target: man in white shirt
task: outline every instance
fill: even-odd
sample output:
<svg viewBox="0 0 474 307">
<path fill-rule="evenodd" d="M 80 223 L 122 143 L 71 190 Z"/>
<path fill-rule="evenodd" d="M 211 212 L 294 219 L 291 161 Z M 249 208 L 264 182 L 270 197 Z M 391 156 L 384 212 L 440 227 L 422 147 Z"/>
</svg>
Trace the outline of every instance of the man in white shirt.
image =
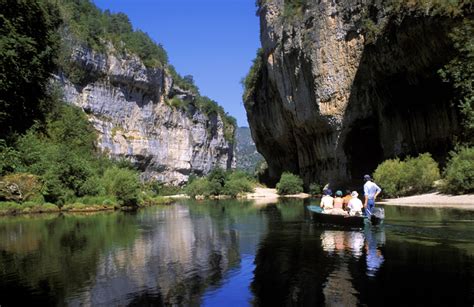
<svg viewBox="0 0 474 307">
<path fill-rule="evenodd" d="M 364 205 L 365 211 L 367 216 L 370 216 L 372 214 L 372 210 L 374 207 L 376 198 L 380 193 L 382 191 L 380 187 L 373 182 L 371 177 L 369 176 L 371 175 L 365 175 L 364 178 L 365 182 L 364 187 L 364 194 L 365 198 Z"/>
</svg>

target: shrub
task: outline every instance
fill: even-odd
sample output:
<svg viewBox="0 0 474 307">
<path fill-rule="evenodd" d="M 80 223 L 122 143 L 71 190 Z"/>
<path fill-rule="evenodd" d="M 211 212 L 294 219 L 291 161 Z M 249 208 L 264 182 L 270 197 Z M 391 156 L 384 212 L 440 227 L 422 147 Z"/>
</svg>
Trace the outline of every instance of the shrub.
<svg viewBox="0 0 474 307">
<path fill-rule="evenodd" d="M 433 188 L 433 182 L 440 179 L 440 173 L 438 165 L 434 160 L 429 153 L 424 153 L 415 158 L 408 157 L 405 161 L 405 169 L 404 173 L 405 175 L 403 179 L 404 186 L 407 190 L 406 193 L 420 193 L 428 191 Z"/>
<path fill-rule="evenodd" d="M 444 174 L 445 181 L 441 188 L 443 192 L 459 194 L 470 193 L 474 192 L 474 147 L 463 147 L 454 152 L 451 153 L 451 157 L 447 164 Z"/>
<path fill-rule="evenodd" d="M 116 202 L 108 198 L 107 198 L 103 200 L 102 204 L 105 206 L 109 207 L 113 207 L 116 203 Z"/>
<path fill-rule="evenodd" d="M 108 194 L 114 195 L 122 206 L 137 206 L 139 199 L 140 183 L 138 178 L 138 174 L 133 170 L 117 168 L 118 167 L 113 167 L 109 169 L 104 173 L 103 181 L 105 188 Z"/>
<path fill-rule="evenodd" d="M 39 177 L 31 174 L 23 173 L 16 173 L 7 175 L 1 178 L 0 182 L 0 199 L 19 201 L 26 201 L 35 198 L 39 198 L 42 187 L 42 184 Z"/>
<path fill-rule="evenodd" d="M 393 159 L 387 160 L 381 163 L 377 168 L 374 173 L 374 180 L 380 185 L 383 190 L 383 192 L 386 196 L 391 197 L 399 196 L 402 191 L 404 171 L 404 163 L 398 159 Z"/>
<path fill-rule="evenodd" d="M 94 196 L 102 194 L 104 194 L 105 191 L 102 185 L 101 179 L 95 176 L 93 176 L 86 179 L 79 188 L 77 195 L 79 196 L 83 196 L 87 195 Z"/>
<path fill-rule="evenodd" d="M 193 198 L 194 198 L 199 195 L 202 195 L 206 197 L 210 195 L 210 183 L 207 179 L 203 178 L 199 178 L 194 180 L 189 184 L 185 187 L 186 194 Z"/>
<path fill-rule="evenodd" d="M 301 178 L 293 174 L 288 172 L 284 172 L 282 175 L 280 180 L 276 186 L 277 191 L 279 195 L 295 194 L 303 192 L 303 182 Z"/>
<path fill-rule="evenodd" d="M 253 192 L 253 184 L 248 175 L 241 171 L 237 171 L 228 175 L 228 179 L 225 183 L 221 194 L 232 196 L 230 197 L 236 197 L 239 193 Z"/>
<path fill-rule="evenodd" d="M 309 187 L 309 191 L 311 195 L 320 195 L 322 192 L 322 186 L 319 184 L 315 183 L 311 183 Z"/>
<path fill-rule="evenodd" d="M 13 148 L 8 146 L 5 141 L 6 140 L 0 139 L 0 175 L 3 175 L 7 173 L 15 171 L 21 164 L 21 156 L 19 152 Z"/>
<path fill-rule="evenodd" d="M 429 153 L 424 153 L 415 158 L 408 157 L 404 162 L 397 159 L 386 160 L 378 166 L 374 173 L 374 179 L 381 187 L 386 196 L 391 197 L 414 194 L 428 191 L 433 188 L 433 183 L 440 178 L 439 168 L 437 163 L 433 159 Z"/>
</svg>

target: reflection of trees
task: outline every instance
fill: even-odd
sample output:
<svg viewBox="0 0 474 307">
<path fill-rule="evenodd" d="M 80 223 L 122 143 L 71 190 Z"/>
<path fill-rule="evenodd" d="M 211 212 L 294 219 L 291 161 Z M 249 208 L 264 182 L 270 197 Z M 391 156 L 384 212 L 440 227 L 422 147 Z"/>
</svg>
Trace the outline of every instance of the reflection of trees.
<svg viewBox="0 0 474 307">
<path fill-rule="evenodd" d="M 100 254 L 109 249 L 114 245 L 123 245 L 133 240 L 137 229 L 127 216 L 120 214 L 99 214 L 91 216 L 50 216 L 42 218 L 31 218 L 25 217 L 0 219 L 0 288 L 1 298 L 0 305 L 25 305 L 29 303 L 53 305 L 63 304 L 65 298 L 81 287 L 95 275 L 95 268 L 98 262 Z"/>
</svg>

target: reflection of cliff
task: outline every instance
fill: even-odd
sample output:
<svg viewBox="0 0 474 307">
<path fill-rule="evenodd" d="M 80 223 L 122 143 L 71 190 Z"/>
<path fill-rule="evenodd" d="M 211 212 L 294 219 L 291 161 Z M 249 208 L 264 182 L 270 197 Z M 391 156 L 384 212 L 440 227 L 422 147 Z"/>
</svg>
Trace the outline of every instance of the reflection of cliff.
<svg viewBox="0 0 474 307">
<path fill-rule="evenodd" d="M 306 305 L 311 306 L 324 304 L 324 296 L 322 288 L 325 278 L 333 268 L 334 262 L 332 258 L 325 255 L 317 236 L 314 236 L 314 229 L 308 224 L 295 223 L 291 221 L 284 221 L 282 213 L 275 205 L 267 208 L 263 211 L 268 217 L 269 224 L 268 228 L 269 232 L 261 242 L 255 260 L 256 265 L 254 281 L 252 282 L 251 287 L 255 295 L 255 304 L 265 306 L 298 305 Z"/>
<path fill-rule="evenodd" d="M 126 302 L 132 299 L 138 303 L 142 300 L 156 304 L 183 304 L 198 303 L 202 293 L 208 285 L 218 283 L 223 275 L 229 268 L 238 264 L 239 258 L 237 233 L 232 230 L 225 232 L 219 230 L 217 222 L 207 215 L 191 218 L 188 207 L 177 205 L 155 211 L 157 215 L 142 220 L 147 230 L 129 247 L 112 251 L 105 255 L 99 266 L 96 279 L 86 295 L 79 299 L 94 304 L 117 302 Z"/>
</svg>

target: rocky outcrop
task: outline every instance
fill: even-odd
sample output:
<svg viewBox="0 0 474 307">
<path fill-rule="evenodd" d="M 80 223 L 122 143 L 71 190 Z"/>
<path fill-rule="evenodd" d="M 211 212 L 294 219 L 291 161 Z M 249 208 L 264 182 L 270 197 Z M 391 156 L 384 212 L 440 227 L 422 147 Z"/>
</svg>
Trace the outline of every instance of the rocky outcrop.
<svg viewBox="0 0 474 307">
<path fill-rule="evenodd" d="M 126 158 L 138 166 L 144 179 L 154 179 L 170 184 L 181 184 L 187 181 L 188 176 L 192 173 L 199 175 L 206 174 L 215 167 L 230 168 L 235 164 L 233 153 L 233 145 L 224 135 L 224 124 L 219 114 L 206 115 L 194 106 L 195 95 L 176 86 L 165 68 L 148 69 L 139 58 L 131 54 L 121 55 L 109 44 L 107 53 L 98 53 L 90 49 L 76 45 L 73 49 L 71 63 L 86 77 L 81 78 L 82 82 L 73 82 L 64 74 L 59 74 L 58 79 L 63 86 L 66 101 L 82 108 L 88 115 L 89 119 L 99 134 L 98 147 L 113 158 Z M 174 97 L 187 102 L 186 107 L 173 107 L 167 102 Z"/>
<path fill-rule="evenodd" d="M 313 182 L 335 182 L 360 181 L 362 174 L 372 172 L 383 159 L 406 156 L 428 151 L 441 160 L 454 143 L 453 136 L 459 131 L 458 113 L 451 103 L 453 95 L 451 85 L 442 82 L 437 72 L 452 58 L 454 50 L 448 36 L 453 27 L 462 20 L 462 12 L 448 14 L 428 5 L 424 7 L 408 6 L 399 1 L 384 2 L 373 0 L 308 1 L 269 0 L 260 2 L 261 35 L 262 51 L 256 61 L 254 83 L 247 93 L 245 104 L 249 122 L 257 148 L 267 161 L 273 184 L 282 171 L 291 171 L 302 176 L 306 184 Z"/>
<path fill-rule="evenodd" d="M 257 165 L 263 158 L 258 152 L 252 139 L 250 129 L 247 127 L 237 127 L 235 135 L 235 146 L 236 168 L 242 170 L 243 170 L 252 174 L 255 172 Z"/>
</svg>

